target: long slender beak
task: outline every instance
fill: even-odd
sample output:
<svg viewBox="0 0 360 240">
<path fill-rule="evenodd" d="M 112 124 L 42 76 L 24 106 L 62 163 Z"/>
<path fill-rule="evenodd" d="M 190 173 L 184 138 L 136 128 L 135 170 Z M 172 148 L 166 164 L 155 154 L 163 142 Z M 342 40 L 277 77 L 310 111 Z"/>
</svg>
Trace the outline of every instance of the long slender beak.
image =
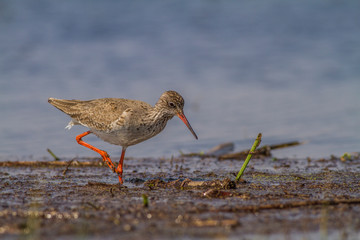
<svg viewBox="0 0 360 240">
<path fill-rule="evenodd" d="M 195 138 L 195 139 L 199 139 L 198 138 L 196 134 L 192 128 L 190 124 L 184 114 L 185 113 L 180 112 L 182 113 L 178 113 L 177 115 L 185 124 L 191 132 Z"/>
</svg>

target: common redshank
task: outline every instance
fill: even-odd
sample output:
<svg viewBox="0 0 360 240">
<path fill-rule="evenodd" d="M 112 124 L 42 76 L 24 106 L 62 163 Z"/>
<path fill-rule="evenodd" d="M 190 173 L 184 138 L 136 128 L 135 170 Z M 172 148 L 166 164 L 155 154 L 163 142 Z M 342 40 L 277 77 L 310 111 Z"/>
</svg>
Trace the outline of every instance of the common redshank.
<svg viewBox="0 0 360 240">
<path fill-rule="evenodd" d="M 184 114 L 183 110 L 184 104 L 184 100 L 182 96 L 175 91 L 166 91 L 160 97 L 154 107 L 149 104 L 142 101 L 117 98 L 104 98 L 85 101 L 79 100 L 68 100 L 49 98 L 48 102 L 71 117 L 71 120 L 66 127 L 68 129 L 75 125 L 82 125 L 90 129 L 76 137 L 76 141 L 80 144 L 100 154 L 103 160 L 118 176 L 120 184 L 122 184 L 123 162 L 127 147 L 134 145 L 153 137 L 159 133 L 165 128 L 167 121 L 171 119 L 176 115 L 183 121 L 196 139 L 198 138 Z M 104 141 L 113 144 L 122 146 L 122 151 L 119 163 L 116 168 L 106 151 L 97 148 L 83 141 L 82 138 L 91 132 Z"/>
</svg>

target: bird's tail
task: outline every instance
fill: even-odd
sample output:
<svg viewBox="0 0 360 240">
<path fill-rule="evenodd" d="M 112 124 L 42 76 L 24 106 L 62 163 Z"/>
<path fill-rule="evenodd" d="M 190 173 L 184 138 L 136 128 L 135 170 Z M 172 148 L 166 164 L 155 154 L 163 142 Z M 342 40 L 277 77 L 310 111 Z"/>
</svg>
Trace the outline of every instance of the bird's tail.
<svg viewBox="0 0 360 240">
<path fill-rule="evenodd" d="M 82 101 L 78 100 L 69 100 L 61 99 L 49 98 L 48 101 L 51 104 L 55 107 L 67 114 L 71 116 L 72 115 L 78 110 L 77 108 L 78 104 Z"/>
</svg>

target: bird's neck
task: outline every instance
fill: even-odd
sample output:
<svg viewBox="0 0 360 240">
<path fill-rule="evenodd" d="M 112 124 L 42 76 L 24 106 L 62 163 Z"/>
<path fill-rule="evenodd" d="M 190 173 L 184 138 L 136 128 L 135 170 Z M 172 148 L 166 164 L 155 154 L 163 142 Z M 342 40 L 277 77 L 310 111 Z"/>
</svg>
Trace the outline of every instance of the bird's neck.
<svg viewBox="0 0 360 240">
<path fill-rule="evenodd" d="M 173 117 L 173 115 L 169 115 L 168 112 L 164 111 L 164 109 L 157 104 L 153 107 L 153 108 L 149 113 L 149 120 L 150 118 L 152 122 L 165 122 L 165 123 Z"/>
</svg>

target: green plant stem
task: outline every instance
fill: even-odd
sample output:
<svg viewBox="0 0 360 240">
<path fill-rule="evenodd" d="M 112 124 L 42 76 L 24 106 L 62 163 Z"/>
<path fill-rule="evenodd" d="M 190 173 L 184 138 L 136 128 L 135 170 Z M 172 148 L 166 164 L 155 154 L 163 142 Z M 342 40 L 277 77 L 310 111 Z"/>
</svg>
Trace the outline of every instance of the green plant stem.
<svg viewBox="0 0 360 240">
<path fill-rule="evenodd" d="M 252 147 L 247 156 L 247 157 L 240 170 L 236 177 L 236 181 L 239 181 L 249 162 L 251 158 L 253 153 L 254 153 L 256 149 L 260 144 L 262 135 L 263 134 L 259 133 Z"/>
<path fill-rule="evenodd" d="M 55 159 L 53 160 L 57 161 L 61 159 L 59 158 L 49 149 L 46 150 L 50 153 L 49 154 Z"/>
<path fill-rule="evenodd" d="M 146 194 L 142 194 L 143 203 L 143 207 L 147 208 L 149 206 L 149 202 L 148 197 Z"/>
</svg>

